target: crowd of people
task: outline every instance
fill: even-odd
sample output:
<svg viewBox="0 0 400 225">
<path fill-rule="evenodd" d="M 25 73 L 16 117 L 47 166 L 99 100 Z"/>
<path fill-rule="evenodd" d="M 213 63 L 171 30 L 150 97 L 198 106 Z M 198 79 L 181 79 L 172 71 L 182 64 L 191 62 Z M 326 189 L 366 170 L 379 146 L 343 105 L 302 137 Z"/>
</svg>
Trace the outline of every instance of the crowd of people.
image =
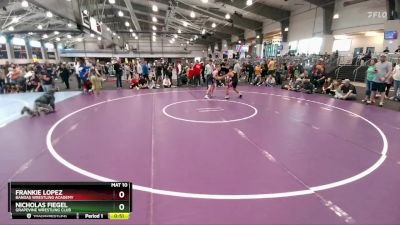
<svg viewBox="0 0 400 225">
<path fill-rule="evenodd" d="M 236 88 L 240 81 L 249 85 L 270 87 L 279 86 L 283 89 L 310 94 L 317 93 L 330 95 L 338 99 L 349 100 L 357 99 L 357 89 L 348 79 L 342 80 L 335 80 L 326 75 L 325 58 L 321 58 L 313 65 L 306 66 L 298 62 L 284 61 L 271 58 L 266 60 L 252 61 L 247 60 L 241 61 L 232 59 L 185 62 L 178 61 L 170 62 L 160 59 L 149 62 L 145 60 L 139 60 L 123 63 L 119 58 L 103 64 L 93 60 L 83 59 L 70 63 L 51 64 L 47 63 L 41 64 L 37 62 L 24 66 L 6 63 L 0 70 L 0 93 L 31 92 L 47 92 L 51 90 L 59 89 L 55 81 L 61 80 L 66 89 L 70 89 L 70 80 L 76 80 L 77 86 L 84 94 L 99 94 L 105 81 L 115 79 L 115 88 L 122 88 L 125 81 L 130 89 L 138 89 L 167 88 L 183 86 L 195 87 L 206 86 L 208 90 L 204 98 L 211 98 L 216 86 L 227 87 L 226 98 L 229 98 L 229 92 L 231 88 L 241 97 L 240 92 Z M 379 106 L 383 106 L 385 99 L 399 101 L 400 73 L 399 65 L 389 63 L 383 53 L 379 59 L 372 58 L 366 74 L 366 88 L 364 102 L 373 105 L 379 96 Z M 394 95 L 390 97 L 388 92 L 394 84 Z"/>
</svg>

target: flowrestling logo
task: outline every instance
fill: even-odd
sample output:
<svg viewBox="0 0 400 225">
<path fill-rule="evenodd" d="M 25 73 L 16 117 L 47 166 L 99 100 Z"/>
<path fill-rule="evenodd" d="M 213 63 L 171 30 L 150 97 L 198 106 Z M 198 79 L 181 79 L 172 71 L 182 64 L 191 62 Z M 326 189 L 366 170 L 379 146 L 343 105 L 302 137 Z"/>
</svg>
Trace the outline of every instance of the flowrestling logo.
<svg viewBox="0 0 400 225">
<path fill-rule="evenodd" d="M 370 11 L 368 12 L 367 12 L 369 20 L 370 19 L 386 19 L 387 17 L 387 12 L 385 11 Z"/>
</svg>

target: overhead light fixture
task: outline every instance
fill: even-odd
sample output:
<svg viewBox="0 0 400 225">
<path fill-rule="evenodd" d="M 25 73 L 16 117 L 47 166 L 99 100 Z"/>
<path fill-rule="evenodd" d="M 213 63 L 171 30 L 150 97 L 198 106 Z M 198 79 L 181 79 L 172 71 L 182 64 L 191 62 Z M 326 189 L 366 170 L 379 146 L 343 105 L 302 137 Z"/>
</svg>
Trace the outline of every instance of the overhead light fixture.
<svg viewBox="0 0 400 225">
<path fill-rule="evenodd" d="M 228 12 L 225 16 L 225 19 L 229 20 L 231 17 L 229 13 Z"/>
<path fill-rule="evenodd" d="M 285 32 L 289 31 L 289 28 L 287 27 L 286 26 L 284 30 Z"/>
<path fill-rule="evenodd" d="M 44 39 L 48 38 L 48 36 L 49 35 L 45 34 L 42 36 Z"/>
<path fill-rule="evenodd" d="M 157 29 L 157 27 L 153 25 L 152 28 L 152 30 L 156 31 Z"/>
<path fill-rule="evenodd" d="M 52 12 L 48 11 L 47 10 L 46 16 L 50 18 L 54 16 L 53 15 Z"/>
<path fill-rule="evenodd" d="M 29 6 L 29 5 L 28 1 L 25 0 L 21 2 L 21 6 L 25 8 Z"/>
<path fill-rule="evenodd" d="M 154 42 L 156 41 L 156 36 L 152 36 L 153 43 Z"/>
<path fill-rule="evenodd" d="M 193 38 L 191 38 L 190 40 L 192 43 L 193 39 Z"/>
<path fill-rule="evenodd" d="M 204 4 L 208 3 L 208 0 L 202 0 L 202 3 L 206 3 Z"/>
<path fill-rule="evenodd" d="M 111 28 L 107 27 L 107 31 L 110 31 L 110 29 Z"/>
<path fill-rule="evenodd" d="M 136 36 L 135 33 L 130 34 L 133 36 L 131 37 L 135 37 Z"/>
<path fill-rule="evenodd" d="M 83 14 L 88 15 L 88 11 L 85 9 L 84 11 L 83 9 Z"/>
<path fill-rule="evenodd" d="M 227 47 L 226 43 L 225 45 L 224 43 L 224 47 Z"/>
<path fill-rule="evenodd" d="M 133 29 L 128 30 L 132 33 L 133 31 Z"/>
<path fill-rule="evenodd" d="M 68 39 L 71 39 L 72 37 L 69 33 L 67 36 Z"/>
<path fill-rule="evenodd" d="M 120 36 L 116 37 L 119 39 L 120 39 Z"/>
<path fill-rule="evenodd" d="M 125 23 L 126 28 L 127 27 L 131 26 L 130 25 L 130 24 L 127 20 Z"/>
<path fill-rule="evenodd" d="M 82 42 L 84 40 L 80 37 L 76 39 L 78 42 Z"/>
<path fill-rule="evenodd" d="M 174 42 L 171 40 L 168 42 L 171 44 Z"/>
<path fill-rule="evenodd" d="M 94 37 L 94 34 L 92 33 L 91 32 L 90 37 Z"/>
<path fill-rule="evenodd" d="M 154 15 L 152 18 L 152 21 L 156 23 L 158 20 Z"/>
<path fill-rule="evenodd" d="M 56 41 L 60 41 L 61 40 L 58 36 L 56 39 Z"/>
<path fill-rule="evenodd" d="M 214 24 L 213 22 L 211 26 L 213 27 L 211 28 L 213 28 L 217 27 L 216 26 L 215 22 Z"/>
<path fill-rule="evenodd" d="M 33 32 L 29 32 L 28 35 L 33 35 Z"/>
<path fill-rule="evenodd" d="M 113 36 L 116 36 L 116 33 L 114 31 Z"/>
<path fill-rule="evenodd" d="M 15 27 L 11 26 L 7 29 L 10 31 L 14 31 L 14 28 Z"/>
<path fill-rule="evenodd" d="M 253 1 L 251 0 L 247 0 L 246 3 L 247 6 L 249 6 L 253 4 Z"/>
<path fill-rule="evenodd" d="M 339 14 L 337 12 L 335 15 L 334 13 L 333 19 L 339 19 Z"/>
<path fill-rule="evenodd" d="M 258 35 L 255 37 L 258 39 L 261 37 Z"/>
<path fill-rule="evenodd" d="M 238 43 L 241 44 L 241 41 L 239 39 Z"/>
<path fill-rule="evenodd" d="M 37 27 L 37 29 L 42 30 L 43 28 L 43 26 L 39 24 Z"/>
<path fill-rule="evenodd" d="M 188 44 L 189 44 L 189 41 L 185 42 Z"/>
<path fill-rule="evenodd" d="M 60 33 L 58 31 L 54 31 L 54 34 L 57 35 Z"/>
<path fill-rule="evenodd" d="M 183 26 L 186 27 L 188 26 L 188 22 L 184 21 L 183 22 Z"/>
<path fill-rule="evenodd" d="M 201 32 L 202 36 L 203 35 L 207 32 L 206 31 L 204 28 Z"/>
<path fill-rule="evenodd" d="M 99 40 L 100 42 L 102 39 L 100 36 L 96 38 Z"/>
<path fill-rule="evenodd" d="M 137 41 L 138 37 L 137 36 L 134 37 Z"/>
<path fill-rule="evenodd" d="M 124 14 L 121 10 L 119 11 L 118 12 L 118 16 L 123 17 L 124 15 Z"/>
<path fill-rule="evenodd" d="M 180 45 L 181 46 L 183 46 L 182 42 Z"/>
<path fill-rule="evenodd" d="M 195 40 L 198 39 L 198 35 L 194 35 L 194 38 Z"/>
<path fill-rule="evenodd" d="M 14 23 L 18 23 L 19 21 L 19 17 L 15 17 L 11 19 L 13 20 L 10 22 Z"/>
<path fill-rule="evenodd" d="M 175 42 L 175 38 L 170 39 L 174 42 Z"/>
<path fill-rule="evenodd" d="M 153 31 L 152 36 L 156 36 L 156 33 L 154 32 Z"/>
<path fill-rule="evenodd" d="M 173 38 L 178 38 L 178 35 L 176 34 L 172 35 L 175 37 Z"/>
<path fill-rule="evenodd" d="M 68 27 L 72 27 L 72 24 L 70 23 L 67 24 Z"/>
<path fill-rule="evenodd" d="M 157 5 L 153 5 L 152 8 L 152 9 L 154 12 L 158 12 L 158 8 Z"/>
<path fill-rule="evenodd" d="M 111 4 L 115 4 L 115 0 L 109 0 L 110 5 Z"/>
<path fill-rule="evenodd" d="M 177 32 L 180 34 L 181 34 L 181 30 L 179 28 Z"/>
<path fill-rule="evenodd" d="M 196 16 L 194 11 L 191 11 L 190 16 L 191 18 L 195 18 L 195 16 Z"/>
</svg>

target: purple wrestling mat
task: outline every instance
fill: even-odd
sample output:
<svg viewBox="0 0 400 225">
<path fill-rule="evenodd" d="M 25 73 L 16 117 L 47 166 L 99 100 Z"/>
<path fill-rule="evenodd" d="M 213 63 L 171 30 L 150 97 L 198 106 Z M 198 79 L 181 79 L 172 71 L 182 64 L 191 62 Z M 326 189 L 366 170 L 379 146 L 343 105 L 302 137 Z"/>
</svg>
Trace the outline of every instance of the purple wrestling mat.
<svg viewBox="0 0 400 225">
<path fill-rule="evenodd" d="M 39 118 L 22 118 L 0 129 L 1 159 L 0 224 L 23 224 L 28 221 L 11 220 L 7 210 L 7 181 L 98 181 L 120 180 L 133 182 L 133 211 L 129 221 L 43 220 L 30 220 L 30 224 L 220 224 L 400 224 L 400 116 L 398 112 L 352 102 L 336 100 L 320 95 L 308 95 L 271 88 L 239 87 L 245 96 L 241 99 L 232 94 L 230 101 L 223 100 L 224 93 L 221 89 L 215 93 L 216 97 L 210 100 L 203 100 L 204 89 L 133 90 L 104 91 L 98 96 L 76 96 L 57 104 L 57 113 Z"/>
</svg>

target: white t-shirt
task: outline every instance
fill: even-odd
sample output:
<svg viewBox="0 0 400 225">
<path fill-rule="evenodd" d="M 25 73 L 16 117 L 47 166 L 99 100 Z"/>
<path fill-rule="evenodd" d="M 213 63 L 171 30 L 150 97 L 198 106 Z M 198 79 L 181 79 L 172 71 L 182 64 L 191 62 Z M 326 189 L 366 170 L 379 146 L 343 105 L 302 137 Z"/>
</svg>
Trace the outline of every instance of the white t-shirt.
<svg viewBox="0 0 400 225">
<path fill-rule="evenodd" d="M 213 69 L 211 65 L 209 64 L 208 63 L 205 67 L 205 75 L 211 75 L 213 71 Z"/>
<path fill-rule="evenodd" d="M 141 64 L 139 62 L 137 65 L 137 72 L 138 74 L 142 74 L 143 73 Z"/>
<path fill-rule="evenodd" d="M 397 81 L 400 81 L 400 66 L 398 65 L 396 65 L 393 70 L 393 79 Z"/>
<path fill-rule="evenodd" d="M 234 71 L 238 74 L 240 74 L 241 70 L 240 64 L 238 63 L 236 63 L 234 67 Z"/>
</svg>

